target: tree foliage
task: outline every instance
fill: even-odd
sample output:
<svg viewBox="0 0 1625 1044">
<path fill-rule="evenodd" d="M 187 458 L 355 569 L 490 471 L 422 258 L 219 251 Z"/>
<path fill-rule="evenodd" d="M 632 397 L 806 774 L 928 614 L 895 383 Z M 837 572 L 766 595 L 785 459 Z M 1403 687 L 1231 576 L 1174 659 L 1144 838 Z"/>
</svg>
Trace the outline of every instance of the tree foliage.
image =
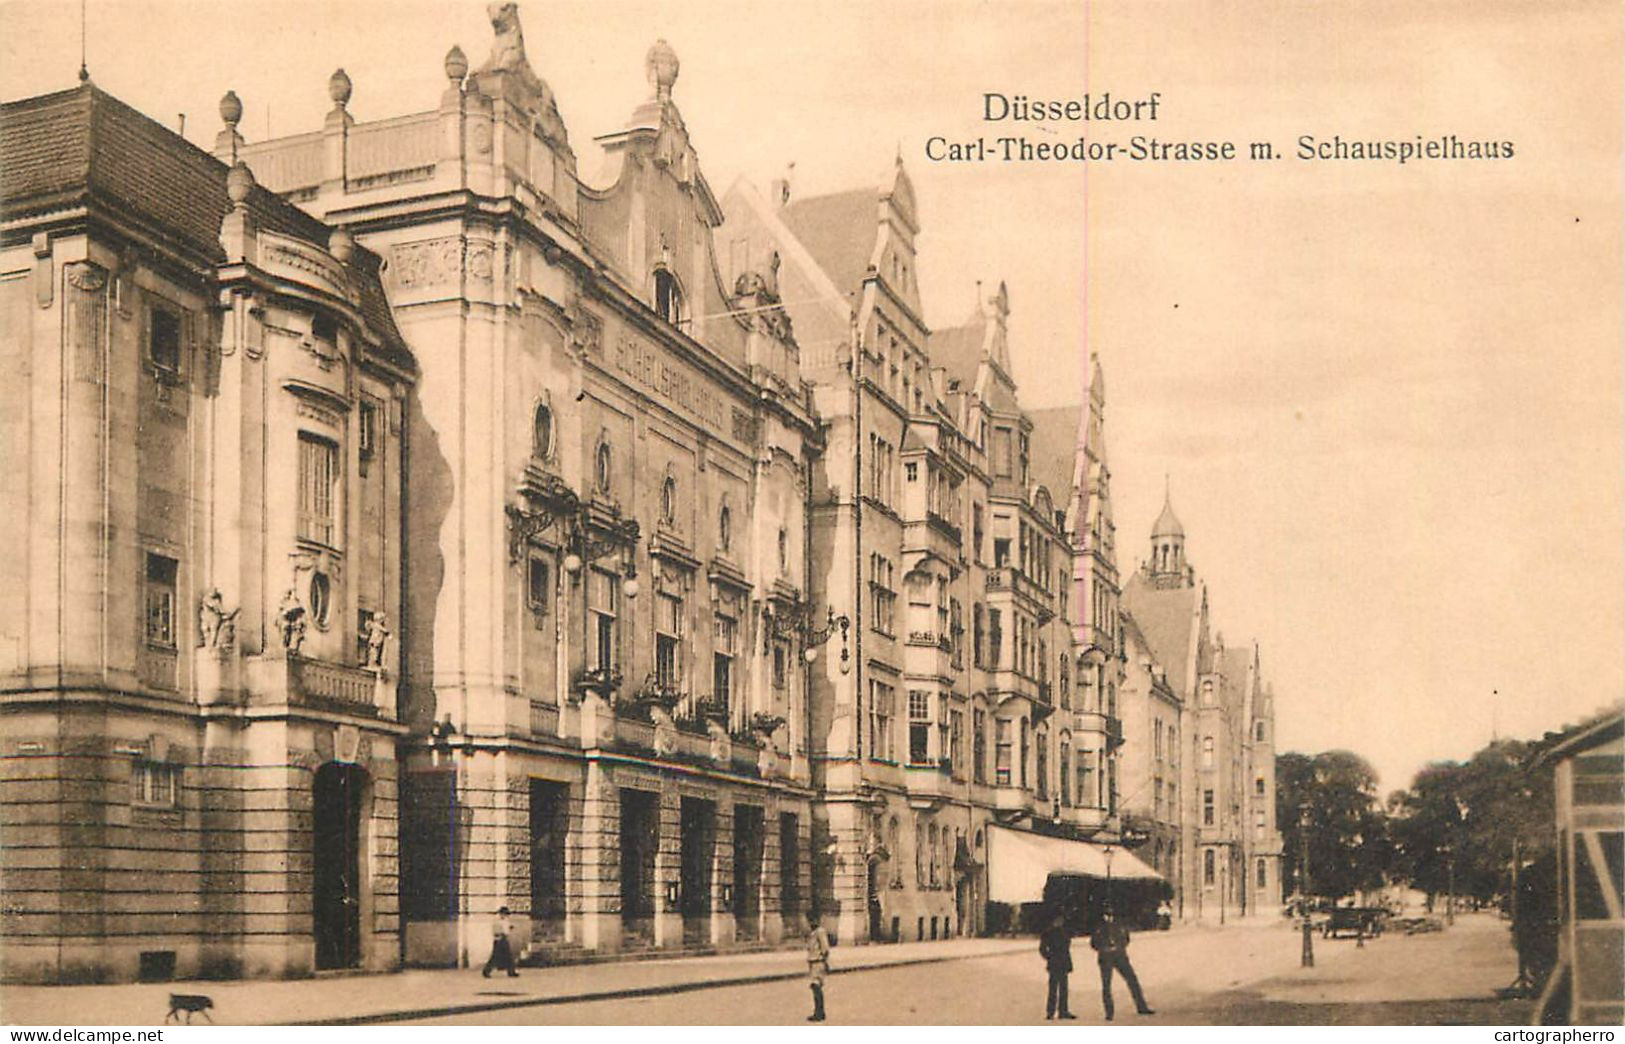
<svg viewBox="0 0 1625 1044">
<path fill-rule="evenodd" d="M 1276 758 L 1277 818 L 1283 835 L 1285 879 L 1295 891 L 1305 891 L 1301 864 L 1307 840 L 1309 895 L 1337 898 L 1384 885 L 1392 860 L 1387 819 L 1378 797 L 1375 772 L 1367 761 L 1352 752 L 1338 750 L 1312 755 L 1285 753 Z"/>
<path fill-rule="evenodd" d="M 1505 739 L 1488 745 L 1466 762 L 1435 762 L 1418 773 L 1409 789 L 1389 799 L 1395 850 L 1394 873 L 1433 895 L 1448 891 L 1453 868 L 1455 893 L 1485 901 L 1507 893 L 1515 844 L 1521 861 L 1532 861 L 1551 845 L 1553 813 L 1550 772 L 1528 773 L 1525 768 L 1536 745 Z"/>
</svg>

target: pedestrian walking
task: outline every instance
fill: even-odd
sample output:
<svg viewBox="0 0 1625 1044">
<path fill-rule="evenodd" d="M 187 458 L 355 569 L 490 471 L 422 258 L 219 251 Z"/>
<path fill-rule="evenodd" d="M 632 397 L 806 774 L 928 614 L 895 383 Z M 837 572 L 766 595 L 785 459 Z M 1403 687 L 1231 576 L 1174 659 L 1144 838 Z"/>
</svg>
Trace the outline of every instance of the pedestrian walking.
<svg viewBox="0 0 1625 1044">
<path fill-rule="evenodd" d="M 502 906 L 492 923 L 493 939 L 491 953 L 482 971 L 482 976 L 489 978 L 494 967 L 504 969 L 509 977 L 518 977 L 512 945 L 512 940 L 516 929 L 508 906 Z"/>
<path fill-rule="evenodd" d="M 1140 984 L 1126 953 L 1130 938 L 1127 929 L 1116 921 L 1111 907 L 1106 907 L 1102 920 L 1091 936 L 1091 947 L 1096 951 L 1101 977 L 1104 1013 L 1107 1020 L 1112 1020 L 1114 1016 L 1112 989 L 1112 978 L 1114 971 L 1121 975 L 1129 988 L 1138 1013 L 1144 1015 L 1155 1014 L 1145 1000 Z"/>
<path fill-rule="evenodd" d="M 1064 914 L 1057 913 L 1049 926 L 1040 936 L 1039 951 L 1045 962 L 1048 973 L 1048 985 L 1046 1001 L 1046 1020 L 1059 1019 L 1069 1020 L 1077 1018 L 1069 1010 L 1069 995 L 1068 978 L 1073 966 L 1070 949 L 1071 938 L 1066 926 Z"/>
<path fill-rule="evenodd" d="M 823 1022 L 826 1018 L 823 987 L 829 971 L 828 963 L 830 948 L 828 935 L 815 914 L 809 911 L 808 918 L 807 952 L 809 984 L 813 1000 L 813 1011 L 806 1021 Z"/>
</svg>

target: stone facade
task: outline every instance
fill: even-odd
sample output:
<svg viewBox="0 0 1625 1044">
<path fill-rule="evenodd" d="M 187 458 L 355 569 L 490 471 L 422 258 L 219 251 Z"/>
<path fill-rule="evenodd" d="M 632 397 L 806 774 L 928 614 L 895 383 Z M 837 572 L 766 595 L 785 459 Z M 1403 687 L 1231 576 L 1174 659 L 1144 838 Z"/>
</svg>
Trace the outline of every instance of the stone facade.
<svg viewBox="0 0 1625 1044">
<path fill-rule="evenodd" d="M 607 176 L 584 181 L 553 91 L 527 60 L 514 4 L 491 5 L 495 42 L 477 69 L 453 46 L 423 111 L 362 124 L 348 112 L 354 84 L 334 72 L 322 127 L 286 139 L 246 142 L 232 92 L 211 157 L 92 87 L 6 105 L 6 225 L 0 281 L 8 381 L 0 395 L 5 505 L 25 536 L 0 575 L 4 976 L 34 982 L 479 964 L 500 906 L 528 924 L 527 955 L 762 947 L 801 933 L 814 913 L 840 942 L 946 938 L 1024 926 L 1023 898 L 989 894 L 991 825 L 1077 842 L 1136 844 L 1188 894 L 1201 851 L 1227 852 L 1228 881 L 1213 892 L 1259 909 L 1268 890 L 1240 886 L 1259 859 L 1273 892 L 1280 854 L 1272 807 L 1273 701 L 1252 659 L 1207 640 L 1205 596 L 1160 522 L 1153 567 L 1119 583 L 1098 362 L 1082 410 L 1029 411 L 1012 379 L 1008 288 L 982 293 L 965 323 L 932 331 L 922 317 L 915 246 L 923 218 L 900 158 L 873 187 L 803 200 L 743 183 L 715 198 L 674 97 L 680 61 L 662 40 L 646 54 L 647 93 L 622 127 L 602 136 Z M 1221 743 L 1224 830 L 1197 832 L 1195 734 Z"/>
<path fill-rule="evenodd" d="M 90 85 L 5 106 L 8 151 L 1 292 L 5 334 L 3 501 L 22 542 L 0 585 L 0 712 L 3 716 L 4 974 L 7 980 L 88 981 L 167 975 L 305 974 L 322 967 L 394 968 L 398 959 L 396 700 L 399 654 L 387 621 L 399 618 L 403 420 L 416 368 L 380 301 L 376 257 L 125 106 Z"/>
<path fill-rule="evenodd" d="M 602 188 L 583 183 L 551 90 L 529 65 L 516 18 L 498 9 L 492 56 L 473 72 L 457 48 L 446 57 L 447 86 L 435 111 L 359 125 L 346 114 L 347 80 L 320 135 L 245 145 L 243 155 L 283 193 L 345 225 L 385 259 L 395 319 L 424 362 L 411 420 L 413 505 L 407 551 L 412 637 L 403 710 L 417 736 L 402 746 L 413 825 L 404 926 L 409 963 L 483 961 L 492 914 L 503 904 L 530 919 L 533 947 L 545 951 L 768 943 L 802 931 L 813 885 L 806 654 L 825 623 L 808 594 L 805 514 L 810 471 L 821 449 L 794 337 L 771 266 L 721 275 L 712 233 L 722 219 L 673 96 L 680 62 L 663 40 L 647 54 L 648 95 L 621 129 L 599 138 L 613 168 Z"/>
</svg>

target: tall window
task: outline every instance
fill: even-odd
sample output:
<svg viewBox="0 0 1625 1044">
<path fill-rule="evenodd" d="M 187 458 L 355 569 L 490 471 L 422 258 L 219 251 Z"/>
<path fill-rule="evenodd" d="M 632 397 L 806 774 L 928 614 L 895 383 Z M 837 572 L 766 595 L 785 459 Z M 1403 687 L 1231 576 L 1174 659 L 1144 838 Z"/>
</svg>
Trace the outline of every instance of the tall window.
<svg viewBox="0 0 1625 1044">
<path fill-rule="evenodd" d="M 1265 742 L 1265 723 L 1261 720 L 1255 723 L 1255 733 L 1254 738 L 1256 742 Z"/>
<path fill-rule="evenodd" d="M 973 640 L 973 665 L 978 668 L 985 667 L 984 650 L 984 611 L 981 603 L 976 603 L 973 607 L 973 622 L 972 626 Z"/>
<path fill-rule="evenodd" d="M 880 760 L 893 760 L 892 723 L 895 712 L 895 690 L 892 686 L 872 679 L 870 685 L 870 719 L 871 757 Z"/>
<path fill-rule="evenodd" d="M 1012 741 L 1012 722 L 1007 719 L 998 719 L 995 725 L 996 733 L 995 756 L 995 784 L 999 786 L 1009 786 L 1012 782 L 1012 760 L 1014 752 Z"/>
<path fill-rule="evenodd" d="M 1029 771 L 1031 740 L 1030 726 L 1026 718 L 1021 718 L 1020 723 L 1020 746 L 1019 785 L 1023 788 L 1029 787 Z"/>
<path fill-rule="evenodd" d="M 930 705 L 930 692 L 923 690 L 909 690 L 908 695 L 909 723 L 909 763 L 920 764 L 927 763 L 929 759 Z"/>
<path fill-rule="evenodd" d="M 771 679 L 773 687 L 777 689 L 783 689 L 788 686 L 789 666 L 791 658 L 790 647 L 788 641 L 784 639 L 777 639 L 773 642 Z"/>
<path fill-rule="evenodd" d="M 985 666 L 990 669 L 999 669 L 1002 665 L 1002 638 L 1003 634 L 1001 616 L 1001 610 L 991 607 L 988 611 L 989 627 L 988 654 Z"/>
<path fill-rule="evenodd" d="M 1260 889 L 1267 889 L 1268 882 L 1267 861 L 1261 858 L 1256 861 L 1256 887 Z"/>
<path fill-rule="evenodd" d="M 358 452 L 361 462 L 371 461 L 377 454 L 380 442 L 380 419 L 381 407 L 379 403 L 370 399 L 363 399 L 359 406 L 358 421 Z"/>
<path fill-rule="evenodd" d="M 1013 438 L 1011 428 L 1001 426 L 995 428 L 993 443 L 993 459 L 994 473 L 996 477 L 1011 477 L 1013 473 Z"/>
<path fill-rule="evenodd" d="M 1206 849 L 1203 853 L 1203 884 L 1209 886 L 1215 885 L 1216 873 L 1216 864 L 1215 853 L 1213 849 Z"/>
<path fill-rule="evenodd" d="M 527 605 L 539 615 L 546 613 L 551 590 L 549 562 L 540 554 L 532 552 L 527 558 L 526 591 Z"/>
<path fill-rule="evenodd" d="M 727 553 L 731 550 L 732 534 L 732 516 L 731 507 L 725 504 L 719 510 L 717 540 L 719 553 Z"/>
<path fill-rule="evenodd" d="M 1203 789 L 1203 798 L 1202 821 L 1204 826 L 1215 826 L 1215 792 L 1211 789 Z"/>
<path fill-rule="evenodd" d="M 872 555 L 870 560 L 871 626 L 879 632 L 890 635 L 894 633 L 896 593 L 893 587 L 894 577 L 894 565 L 881 555 Z"/>
<path fill-rule="evenodd" d="M 881 504 L 890 506 L 894 497 L 893 480 L 893 449 L 890 443 L 876 435 L 870 434 L 870 495 Z"/>
<path fill-rule="evenodd" d="M 657 683 L 665 689 L 672 690 L 679 688 L 682 675 L 683 603 L 680 597 L 660 593 L 655 600 L 655 632 L 656 636 L 655 669 Z"/>
<path fill-rule="evenodd" d="M 973 758 L 972 775 L 975 783 L 986 783 L 986 755 L 987 747 L 986 724 L 986 711 L 977 708 L 973 716 Z"/>
<path fill-rule="evenodd" d="M 984 510 L 982 504 L 976 502 L 973 506 L 972 519 L 972 539 L 973 559 L 978 563 L 983 562 Z"/>
<path fill-rule="evenodd" d="M 1213 737 L 1209 736 L 1202 739 L 1202 751 L 1201 760 L 1202 768 L 1209 769 L 1213 767 L 1214 763 L 1214 741 Z"/>
<path fill-rule="evenodd" d="M 298 519 L 299 537 L 328 546 L 335 546 L 336 524 L 336 484 L 338 476 L 338 447 L 333 443 L 302 431 L 299 435 L 298 478 L 299 486 Z"/>
<path fill-rule="evenodd" d="M 181 318 L 175 312 L 155 307 L 150 311 L 149 340 L 149 357 L 155 368 L 173 374 L 179 372 L 181 357 Z"/>
<path fill-rule="evenodd" d="M 592 567 L 589 571 L 587 598 L 589 629 L 588 643 L 590 669 L 606 674 L 614 670 L 618 662 L 617 624 L 619 591 L 616 574 Z"/>
<path fill-rule="evenodd" d="M 1062 807 L 1070 807 L 1072 803 L 1072 764 L 1070 744 L 1069 740 L 1063 738 L 1060 745 L 1059 766 L 1059 797 Z M 1160 797 L 1160 783 L 1158 793 Z"/>
<path fill-rule="evenodd" d="M 1036 798 L 1041 801 L 1048 799 L 1048 734 L 1046 730 L 1040 729 L 1036 733 L 1035 784 Z"/>
<path fill-rule="evenodd" d="M 1095 754 L 1092 750 L 1080 749 L 1078 753 L 1077 773 L 1078 777 L 1078 801 L 1080 805 L 1099 807 L 1100 803 L 1096 794 Z"/>
<path fill-rule="evenodd" d="M 677 489 L 677 483 L 675 477 L 669 475 L 662 481 L 659 510 L 661 522 L 669 526 L 674 524 L 676 519 L 678 494 Z"/>
<path fill-rule="evenodd" d="M 727 709 L 731 720 L 733 716 L 734 702 L 733 668 L 738 646 L 738 620 L 732 613 L 732 604 L 722 602 L 714 618 L 713 649 L 713 687 L 712 698 L 718 705 Z"/>
<path fill-rule="evenodd" d="M 675 325 L 682 321 L 682 295 L 675 278 L 670 272 L 660 268 L 654 274 L 655 311 L 666 321 Z"/>
<path fill-rule="evenodd" d="M 950 715 L 948 755 L 952 773 L 957 778 L 963 778 L 964 772 L 962 759 L 963 731 L 963 713 L 959 710 L 951 710 Z"/>
<path fill-rule="evenodd" d="M 1266 780 L 1262 777 L 1255 778 L 1255 795 L 1258 797 L 1266 797 Z"/>
<path fill-rule="evenodd" d="M 175 611 L 176 601 L 178 564 L 174 558 L 148 552 L 146 556 L 145 592 L 145 640 L 149 646 L 164 649 L 175 649 L 177 644 Z"/>
</svg>

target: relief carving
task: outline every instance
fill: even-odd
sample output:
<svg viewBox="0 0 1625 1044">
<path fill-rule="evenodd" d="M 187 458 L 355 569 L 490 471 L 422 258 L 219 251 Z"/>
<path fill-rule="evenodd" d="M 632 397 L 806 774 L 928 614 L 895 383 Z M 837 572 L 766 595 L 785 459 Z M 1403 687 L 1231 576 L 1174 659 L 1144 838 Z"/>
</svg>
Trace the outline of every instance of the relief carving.
<svg viewBox="0 0 1625 1044">
<path fill-rule="evenodd" d="M 455 237 L 442 238 L 394 245 L 390 249 L 389 271 L 395 286 L 403 289 L 449 282 L 461 272 L 462 241 Z"/>
</svg>

